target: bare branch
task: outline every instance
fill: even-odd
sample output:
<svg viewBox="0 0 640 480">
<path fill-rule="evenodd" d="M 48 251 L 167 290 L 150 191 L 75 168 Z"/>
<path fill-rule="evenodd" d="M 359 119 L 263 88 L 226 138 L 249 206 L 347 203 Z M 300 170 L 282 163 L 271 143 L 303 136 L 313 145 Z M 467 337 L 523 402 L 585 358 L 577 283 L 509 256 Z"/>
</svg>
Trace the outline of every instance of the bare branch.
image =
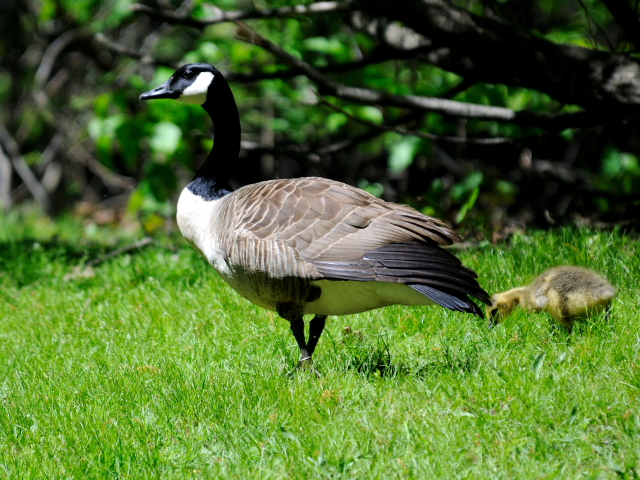
<svg viewBox="0 0 640 480">
<path fill-rule="evenodd" d="M 380 48 L 367 57 L 356 61 L 330 65 L 317 69 L 322 73 L 343 73 L 391 60 L 409 59 L 428 53 L 429 49 L 419 48 L 412 50 L 397 50 L 386 48 Z M 163 62 L 146 53 L 128 47 L 110 39 L 102 33 L 97 33 L 93 38 L 96 43 L 122 55 L 137 59 L 146 64 L 160 65 L 176 69 L 182 64 Z M 294 68 L 272 72 L 265 72 L 259 71 L 248 73 L 240 73 L 229 71 L 224 73 L 226 79 L 231 82 L 248 83 L 272 79 L 289 79 L 305 73 L 301 70 Z M 470 87 L 466 86 L 463 90 Z"/>
<path fill-rule="evenodd" d="M 334 89 L 326 89 L 339 98 L 370 104 L 386 105 L 418 109 L 455 117 L 473 118 L 485 120 L 491 120 L 515 123 L 523 123 L 518 120 L 518 114 L 523 112 L 517 112 L 508 108 L 480 105 L 439 98 L 410 95 L 397 95 L 375 90 L 336 84 Z M 532 113 L 533 118 L 539 115 Z"/>
<path fill-rule="evenodd" d="M 61 147 L 63 146 L 65 138 L 65 134 L 61 131 L 57 131 L 46 148 L 44 150 L 38 163 L 38 168 L 46 168 L 54 159 Z"/>
<path fill-rule="evenodd" d="M 377 64 L 392 60 L 410 59 L 428 53 L 430 48 L 421 47 L 411 50 L 397 50 L 384 47 L 378 49 L 368 56 L 356 61 L 330 65 L 316 69 L 323 73 L 342 73 L 347 72 L 365 67 L 369 65 Z M 229 81 L 233 81 L 241 83 L 248 83 L 262 80 L 273 79 L 288 79 L 300 75 L 304 75 L 304 72 L 298 68 L 291 68 L 286 70 L 281 70 L 273 72 L 253 72 L 246 74 L 231 72 L 225 72 L 225 78 Z"/>
<path fill-rule="evenodd" d="M 264 153 L 269 154 L 282 155 L 293 159 L 297 159 L 306 162 L 316 163 L 321 160 L 319 154 L 298 148 L 292 145 L 287 145 L 282 147 L 275 145 L 274 146 L 261 144 L 256 142 L 244 141 L 241 142 L 241 152 Z"/>
<path fill-rule="evenodd" d="M 262 153 L 267 153 L 281 155 L 300 160 L 315 163 L 319 161 L 321 156 L 335 154 L 341 151 L 352 148 L 359 144 L 370 140 L 377 137 L 385 131 L 379 128 L 375 128 L 361 135 L 316 148 L 312 148 L 303 150 L 297 147 L 291 146 L 286 146 L 282 147 L 265 145 L 253 142 L 243 141 L 241 147 L 243 152 Z M 423 116 L 422 112 L 411 112 L 391 121 L 388 125 L 392 126 L 404 124 L 413 121 L 417 120 Z M 373 126 L 378 127 L 378 125 Z"/>
<path fill-rule="evenodd" d="M 93 36 L 93 40 L 97 43 L 113 51 L 123 55 L 138 59 L 141 63 L 166 66 L 168 67 L 177 69 L 180 65 L 160 61 L 151 56 L 150 54 L 139 51 L 126 46 L 112 40 L 102 33 L 98 33 Z"/>
<path fill-rule="evenodd" d="M 70 44 L 76 40 L 81 39 L 87 36 L 87 34 L 83 29 L 67 30 L 50 44 L 42 55 L 42 59 L 35 75 L 35 89 L 43 89 L 46 82 L 50 76 L 54 65 L 59 56 L 65 49 Z"/>
<path fill-rule="evenodd" d="M 401 107 L 432 112 L 455 117 L 469 118 L 512 123 L 531 126 L 539 126 L 550 129 L 561 129 L 617 121 L 618 116 L 613 114 L 608 115 L 600 113 L 582 112 L 563 114 L 544 113 L 527 111 L 517 111 L 507 108 L 465 103 L 447 99 L 409 95 L 397 95 L 379 91 L 340 84 L 302 60 L 290 54 L 280 47 L 259 34 L 245 23 L 237 22 L 239 39 L 258 46 L 271 53 L 282 61 L 302 71 L 305 75 L 318 84 L 320 93 L 334 96 L 347 100 L 363 103 Z"/>
<path fill-rule="evenodd" d="M 43 55 L 39 66 L 36 72 L 33 87 L 33 96 L 39 108 L 39 112 L 48 123 L 55 125 L 55 119 L 53 114 L 49 108 L 49 98 L 45 90 L 45 85 L 50 76 L 56 61 L 62 52 L 74 41 L 85 38 L 88 34 L 82 29 L 68 30 L 62 34 L 48 46 Z"/>
<path fill-rule="evenodd" d="M 78 145 L 74 145 L 68 152 L 74 160 L 84 165 L 105 184 L 108 188 L 122 191 L 133 186 L 136 182 L 133 178 L 121 175 L 113 172 L 103 165 L 96 159 L 85 149 Z"/>
<path fill-rule="evenodd" d="M 344 1 L 326 1 L 324 2 L 319 2 L 308 5 L 299 5 L 268 9 L 224 12 L 218 9 L 214 16 L 206 19 L 197 19 L 185 14 L 178 13 L 168 10 L 159 10 L 140 4 L 135 4 L 130 7 L 133 12 L 147 14 L 174 24 L 180 24 L 200 28 L 215 24 L 240 20 L 267 18 L 277 18 L 294 16 L 347 11 L 351 9 L 351 3 Z"/>
<path fill-rule="evenodd" d="M 395 132 L 404 135 L 408 135 L 420 137 L 428 140 L 459 144 L 463 143 L 472 144 L 491 145 L 507 143 L 511 143 L 512 139 L 499 137 L 495 138 L 474 138 L 441 136 L 423 132 L 396 127 L 389 126 L 384 124 L 377 124 L 356 116 L 333 104 L 319 95 L 320 103 L 332 109 L 345 115 L 349 118 L 360 123 L 385 131 Z"/>
<path fill-rule="evenodd" d="M 11 161 L 5 153 L 3 148 L 0 148 L 0 210 L 8 211 L 12 205 L 10 191 L 11 193 L 11 186 L 12 168 Z"/>
<path fill-rule="evenodd" d="M 444 0 L 405 0 L 394 2 L 386 0 L 355 0 L 354 6 L 370 17 L 387 17 L 386 24 L 398 21 L 443 48 L 438 65 L 448 70 L 484 81 L 519 86 L 545 92 L 562 103 L 573 104 L 592 109 L 623 112 L 635 116 L 640 105 L 640 62 L 625 55 L 590 49 L 567 44 L 557 44 L 527 32 L 523 32 L 491 18 L 475 15 Z"/>
<path fill-rule="evenodd" d="M 45 212 L 51 211 L 51 203 L 48 194 L 44 188 L 33 173 L 20 153 L 18 145 L 9 132 L 4 126 L 0 125 L 0 148 L 4 147 L 9 158 L 16 172 L 21 178 L 31 194 L 36 201 Z"/>
<path fill-rule="evenodd" d="M 353 137 L 328 145 L 321 147 L 317 150 L 317 154 L 320 155 L 334 154 L 340 151 L 352 148 L 361 143 L 368 141 L 377 137 L 385 131 L 375 128 L 361 135 Z M 387 125 L 392 127 L 412 122 L 420 119 L 424 116 L 424 112 L 416 112 L 412 111 L 389 122 Z"/>
<path fill-rule="evenodd" d="M 54 161 L 58 151 L 63 146 L 65 138 L 65 134 L 59 131 L 53 136 L 48 146 L 43 151 L 39 161 L 35 166 L 38 173 L 44 171 L 41 177 L 41 183 L 46 192 L 50 195 L 58 186 L 62 177 L 62 167 L 60 163 Z"/>
</svg>

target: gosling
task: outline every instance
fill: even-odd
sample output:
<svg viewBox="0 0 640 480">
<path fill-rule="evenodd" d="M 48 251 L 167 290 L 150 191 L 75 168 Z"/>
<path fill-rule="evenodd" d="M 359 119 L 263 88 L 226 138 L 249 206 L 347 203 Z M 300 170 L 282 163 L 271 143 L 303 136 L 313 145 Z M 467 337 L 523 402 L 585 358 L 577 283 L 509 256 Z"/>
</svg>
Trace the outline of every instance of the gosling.
<svg viewBox="0 0 640 480">
<path fill-rule="evenodd" d="M 491 298 L 492 303 L 487 308 L 487 314 L 493 326 L 500 323 L 519 305 L 528 310 L 537 313 L 547 311 L 558 324 L 571 331 L 574 321 L 584 319 L 589 313 L 602 311 L 609 308 L 612 299 L 616 292 L 615 288 L 605 279 L 597 273 L 587 269 L 573 266 L 559 266 L 545 271 L 540 275 L 528 286 L 515 288 L 502 293 L 494 294 Z"/>
</svg>

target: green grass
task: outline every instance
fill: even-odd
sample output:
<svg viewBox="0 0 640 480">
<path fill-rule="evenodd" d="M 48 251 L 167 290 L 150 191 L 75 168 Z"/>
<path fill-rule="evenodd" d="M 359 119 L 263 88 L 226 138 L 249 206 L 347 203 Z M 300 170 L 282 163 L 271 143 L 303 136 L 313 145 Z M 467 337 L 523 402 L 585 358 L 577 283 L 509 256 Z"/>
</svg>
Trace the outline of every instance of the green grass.
<svg viewBox="0 0 640 480">
<path fill-rule="evenodd" d="M 178 247 L 176 251 L 153 245 L 112 259 L 96 267 L 94 278 L 64 279 L 75 267 L 132 239 L 123 239 L 119 231 L 87 229 L 68 218 L 57 223 L 15 214 L 0 221 L 0 478 L 291 478 L 308 480 L 318 478 L 637 478 L 640 474 L 640 295 L 637 284 L 640 267 L 640 242 L 620 233 L 569 229 L 516 236 L 505 246 L 476 248 L 458 254 L 477 272 L 488 291 L 498 291 L 526 282 L 548 266 L 569 263 L 600 270 L 619 290 L 609 322 L 599 315 L 567 335 L 546 317 L 519 311 L 493 331 L 477 318 L 436 308 L 390 308 L 353 316 L 331 318 L 314 358 L 321 377 L 305 371 L 289 375 L 299 355 L 286 321 L 249 303 L 230 290 L 192 249 L 180 240 L 162 239 Z"/>
</svg>

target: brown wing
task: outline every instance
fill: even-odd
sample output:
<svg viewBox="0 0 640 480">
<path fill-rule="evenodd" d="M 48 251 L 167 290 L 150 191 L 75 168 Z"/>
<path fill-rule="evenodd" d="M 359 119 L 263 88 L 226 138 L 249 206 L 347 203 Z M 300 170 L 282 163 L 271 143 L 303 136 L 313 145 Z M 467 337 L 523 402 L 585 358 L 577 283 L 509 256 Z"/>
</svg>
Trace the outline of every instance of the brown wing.
<svg viewBox="0 0 640 480">
<path fill-rule="evenodd" d="M 294 276 L 347 280 L 397 282 L 413 285 L 424 285 L 461 296 L 472 295 L 484 301 L 490 297 L 477 284 L 475 272 L 463 266 L 456 256 L 438 247 L 462 240 L 460 236 L 438 219 L 426 216 L 407 206 L 385 202 L 362 190 L 326 178 L 310 178 L 270 181 L 243 187 L 234 193 L 232 210 L 236 211 L 232 227 L 227 236 L 229 259 L 233 264 L 251 270 L 256 269 L 277 277 Z"/>
<path fill-rule="evenodd" d="M 282 241 L 302 254 L 304 259 L 356 257 L 387 244 L 413 240 L 430 240 L 441 245 L 448 245 L 461 240 L 458 234 L 438 219 L 426 216 L 407 206 L 385 202 L 364 191 L 342 183 L 322 178 L 311 177 L 295 179 L 270 181 L 243 187 L 233 194 L 235 203 L 234 207 L 236 218 L 234 236 L 246 236 L 257 240 Z"/>
</svg>

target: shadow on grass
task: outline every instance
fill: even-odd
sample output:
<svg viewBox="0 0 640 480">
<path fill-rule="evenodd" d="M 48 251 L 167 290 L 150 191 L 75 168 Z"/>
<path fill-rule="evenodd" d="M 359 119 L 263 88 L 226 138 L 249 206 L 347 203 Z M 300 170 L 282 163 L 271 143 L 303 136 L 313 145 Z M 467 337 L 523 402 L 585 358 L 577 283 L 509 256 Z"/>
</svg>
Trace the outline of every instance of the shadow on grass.
<svg viewBox="0 0 640 480">
<path fill-rule="evenodd" d="M 392 355 L 387 340 L 380 337 L 376 346 L 365 342 L 350 346 L 344 362 L 346 370 L 354 370 L 363 375 L 392 378 L 402 376 L 407 376 L 420 378 L 434 375 L 455 373 L 462 374 L 468 374 L 478 369 L 480 361 L 477 345 L 468 345 L 464 350 L 451 347 L 446 345 L 435 353 L 435 358 L 422 361 L 418 356 L 412 361 Z"/>
<path fill-rule="evenodd" d="M 54 239 L 45 241 L 30 239 L 20 240 L 0 243 L 0 271 L 9 278 L 12 284 L 21 287 L 35 282 L 43 278 L 50 278 L 52 265 L 55 263 L 64 265 L 75 266 L 85 259 L 89 259 L 99 255 L 105 250 L 97 245 L 88 244 L 84 245 L 78 245 Z"/>
<path fill-rule="evenodd" d="M 19 288 L 44 280 L 50 280 L 60 273 L 60 269 L 69 270 L 74 267 L 81 266 L 89 261 L 103 257 L 113 251 L 115 247 L 103 245 L 95 242 L 88 242 L 74 243 L 53 238 L 45 241 L 33 239 L 25 239 L 0 243 L 0 279 L 3 277 L 12 284 Z M 143 251 L 143 249 L 133 249 L 127 252 L 128 255 L 135 255 Z"/>
<path fill-rule="evenodd" d="M 595 335 L 611 337 L 615 334 L 616 328 L 616 319 L 612 314 L 612 308 L 605 312 L 595 312 L 582 319 L 575 320 L 570 328 L 559 325 L 549 316 L 547 317 L 549 328 L 550 338 L 559 344 L 572 345 L 579 339 L 591 335 Z"/>
</svg>

